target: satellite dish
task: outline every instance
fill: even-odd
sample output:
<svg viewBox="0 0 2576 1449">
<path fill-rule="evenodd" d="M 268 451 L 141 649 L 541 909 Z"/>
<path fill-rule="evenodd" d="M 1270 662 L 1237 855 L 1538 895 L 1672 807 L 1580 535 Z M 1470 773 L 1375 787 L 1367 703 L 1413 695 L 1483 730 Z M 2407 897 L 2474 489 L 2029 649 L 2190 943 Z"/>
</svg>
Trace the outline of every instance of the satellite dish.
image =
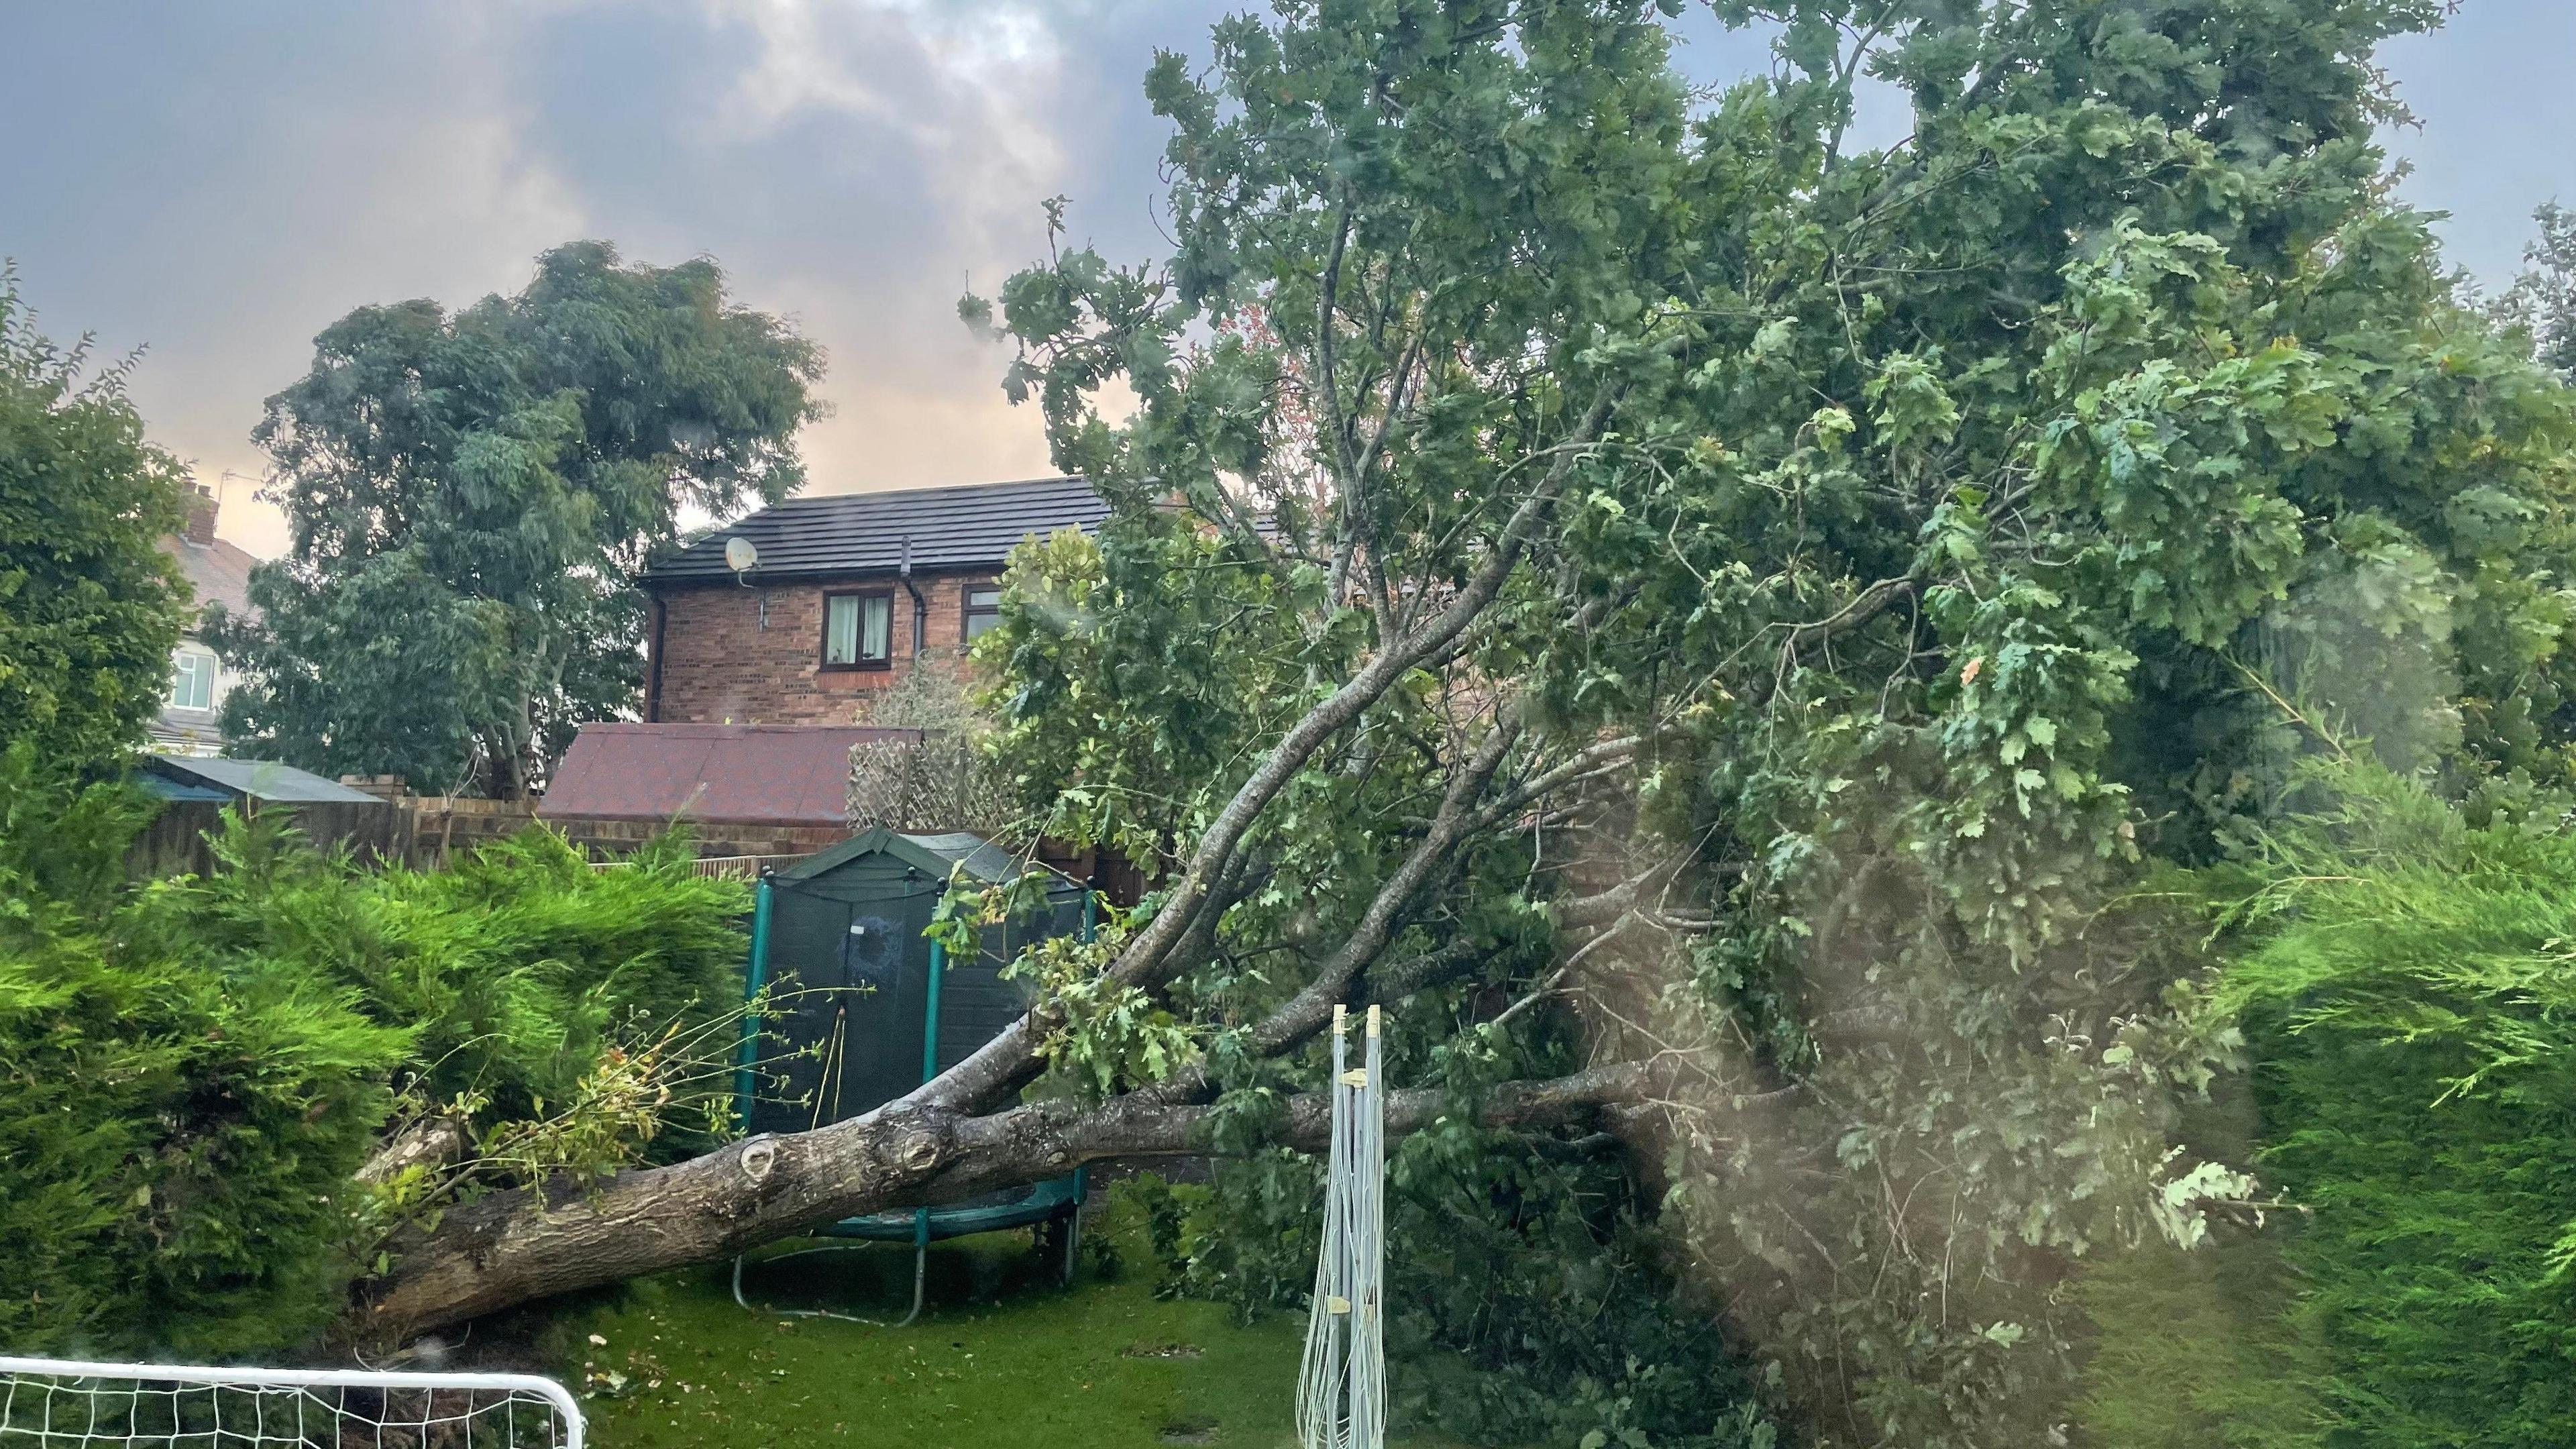
<svg viewBox="0 0 2576 1449">
<path fill-rule="evenodd" d="M 739 573 L 750 571 L 758 563 L 758 550 L 748 538 L 736 535 L 727 539 L 724 549 L 724 557 L 729 568 Z"/>
</svg>

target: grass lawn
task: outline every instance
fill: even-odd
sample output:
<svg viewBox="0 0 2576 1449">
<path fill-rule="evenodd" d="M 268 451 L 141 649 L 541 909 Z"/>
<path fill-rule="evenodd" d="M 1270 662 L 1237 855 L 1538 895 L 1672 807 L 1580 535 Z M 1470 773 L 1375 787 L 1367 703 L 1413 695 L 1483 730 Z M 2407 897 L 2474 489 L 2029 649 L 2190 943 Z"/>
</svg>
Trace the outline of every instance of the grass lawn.
<svg viewBox="0 0 2576 1449">
<path fill-rule="evenodd" d="M 770 1446 L 774 1449 L 1112 1449 L 1178 1444 L 1277 1449 L 1294 1444 L 1291 1405 L 1304 1325 L 1284 1316 L 1245 1329 L 1219 1304 L 1156 1300 L 1134 1253 L 1122 1279 L 1102 1282 L 1087 1269 L 1072 1290 L 1056 1287 L 1036 1262 L 1025 1231 L 934 1246 L 922 1319 L 899 1331 L 821 1319 L 783 1320 L 736 1307 L 722 1271 L 676 1273 L 638 1283 L 617 1304 L 584 1309 L 565 1324 L 573 1353 L 563 1375 L 578 1385 L 587 1368 L 592 1396 L 584 1400 L 597 1449 Z M 897 1317 L 909 1300 L 911 1252 L 881 1244 L 861 1251 L 798 1259 L 747 1279 L 754 1300 Z M 1445 1441 L 1414 1439 L 1410 1449 L 1449 1449 Z"/>
</svg>

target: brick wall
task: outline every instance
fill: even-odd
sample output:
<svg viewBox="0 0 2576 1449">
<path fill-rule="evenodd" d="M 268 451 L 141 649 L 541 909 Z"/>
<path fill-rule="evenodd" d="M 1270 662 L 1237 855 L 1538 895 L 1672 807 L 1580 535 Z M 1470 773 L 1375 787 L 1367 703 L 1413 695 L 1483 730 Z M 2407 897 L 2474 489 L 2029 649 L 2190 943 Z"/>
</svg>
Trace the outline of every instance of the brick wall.
<svg viewBox="0 0 2576 1449">
<path fill-rule="evenodd" d="M 841 724 L 856 722 L 867 697 L 897 681 L 913 661 L 915 603 L 900 582 L 878 577 L 745 588 L 734 584 L 663 591 L 658 705 L 652 719 L 673 723 Z M 822 599 L 827 592 L 887 588 L 893 592 L 892 666 L 884 669 L 822 670 Z M 964 589 L 991 580 L 989 575 L 915 576 L 914 583 L 926 600 L 923 661 L 956 661 L 962 653 Z"/>
<path fill-rule="evenodd" d="M 536 819 L 533 806 L 526 803 L 399 794 L 393 798 L 409 821 L 408 839 L 411 863 L 421 868 L 440 869 L 479 846 L 517 834 Z M 844 826 L 759 825 L 694 823 L 697 852 L 702 858 L 807 855 L 845 839 L 852 833 Z M 595 861 L 623 859 L 668 828 L 666 822 L 557 816 L 545 822 Z"/>
</svg>

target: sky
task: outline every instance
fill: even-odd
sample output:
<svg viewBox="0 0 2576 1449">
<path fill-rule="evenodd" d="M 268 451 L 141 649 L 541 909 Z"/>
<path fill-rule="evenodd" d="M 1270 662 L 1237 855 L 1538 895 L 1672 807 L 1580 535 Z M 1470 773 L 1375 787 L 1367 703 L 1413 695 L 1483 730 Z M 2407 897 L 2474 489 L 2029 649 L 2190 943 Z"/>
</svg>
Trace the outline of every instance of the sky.
<svg viewBox="0 0 2576 1449">
<path fill-rule="evenodd" d="M 1030 477 L 1050 471 L 1038 417 L 1000 397 L 1001 353 L 955 321 L 955 299 L 1044 254 L 1042 198 L 1070 195 L 1073 236 L 1129 263 L 1156 255 L 1161 128 L 1141 98 L 1141 77 L 1157 47 L 1205 56 L 1208 23 L 1246 0 L 337 0 L 9 4 L 0 13 L 0 256 L 14 261 L 24 302 L 58 341 L 92 332 L 101 357 L 143 353 L 128 385 L 154 436 L 221 491 L 221 534 L 264 556 L 284 547 L 283 519 L 256 497 L 263 457 L 248 439 L 264 399 L 305 370 L 314 333 L 355 306 L 425 296 L 456 306 L 525 285 L 538 251 L 577 237 L 606 237 L 641 261 L 714 256 L 743 303 L 789 316 L 829 352 L 828 416 L 802 438 L 813 489 L 842 491 Z M 2420 123 L 2386 136 L 2414 203 L 2451 213 L 2441 229 L 2452 260 L 2492 284 L 2511 276 L 2538 202 L 2576 196 L 2576 0 L 2467 0 L 2443 32 L 2393 43 L 2381 58 Z M 1760 37 L 1689 24 L 1679 63 L 1697 79 L 1727 80 L 1765 65 Z"/>
</svg>

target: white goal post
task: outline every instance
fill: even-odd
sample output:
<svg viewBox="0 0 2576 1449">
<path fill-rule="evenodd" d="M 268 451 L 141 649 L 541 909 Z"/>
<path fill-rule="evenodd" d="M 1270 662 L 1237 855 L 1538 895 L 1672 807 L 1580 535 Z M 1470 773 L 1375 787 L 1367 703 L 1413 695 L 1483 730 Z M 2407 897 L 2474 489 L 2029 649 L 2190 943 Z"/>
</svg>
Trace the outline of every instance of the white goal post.
<svg viewBox="0 0 2576 1449">
<path fill-rule="evenodd" d="M 309 1446 L 313 1449 L 583 1449 L 585 1420 L 572 1394 L 552 1379 L 527 1374 L 274 1369 L 75 1361 L 0 1355 L 0 1449 L 107 1449 L 111 1446 L 159 1446 L 163 1449 L 258 1449 L 262 1446 Z"/>
</svg>

